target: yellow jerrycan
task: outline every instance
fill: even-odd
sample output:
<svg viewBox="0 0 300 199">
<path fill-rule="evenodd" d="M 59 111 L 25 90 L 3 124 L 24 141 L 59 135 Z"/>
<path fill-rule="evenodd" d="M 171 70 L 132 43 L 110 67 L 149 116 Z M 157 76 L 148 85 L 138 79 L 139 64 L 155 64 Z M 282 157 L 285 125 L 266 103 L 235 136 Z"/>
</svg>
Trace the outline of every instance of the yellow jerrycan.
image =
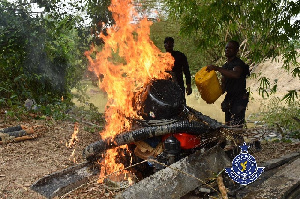
<svg viewBox="0 0 300 199">
<path fill-rule="evenodd" d="M 206 66 L 204 67 L 203 67 L 196 73 L 195 78 L 196 85 L 201 95 L 201 98 L 209 104 L 211 104 L 215 102 L 222 94 L 222 89 L 218 79 L 215 71 L 213 70 L 208 72 L 206 69 L 208 67 Z"/>
</svg>

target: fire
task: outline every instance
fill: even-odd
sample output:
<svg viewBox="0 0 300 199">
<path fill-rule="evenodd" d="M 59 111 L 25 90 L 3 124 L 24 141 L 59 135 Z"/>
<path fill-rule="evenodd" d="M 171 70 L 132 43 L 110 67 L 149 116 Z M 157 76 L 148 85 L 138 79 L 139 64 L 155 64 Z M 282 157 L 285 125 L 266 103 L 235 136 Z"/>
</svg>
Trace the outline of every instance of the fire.
<svg viewBox="0 0 300 199">
<path fill-rule="evenodd" d="M 77 140 L 78 142 L 78 138 L 77 135 L 79 131 L 78 123 L 76 121 L 74 125 L 74 130 L 71 138 L 67 144 L 66 142 L 66 147 L 68 148 L 72 148 L 75 144 Z"/>
<path fill-rule="evenodd" d="M 77 162 L 75 156 L 75 150 L 76 150 L 75 148 L 69 158 L 69 160 L 73 162 L 74 163 L 76 163 Z"/>
<path fill-rule="evenodd" d="M 165 71 L 171 70 L 174 60 L 169 53 L 162 53 L 153 43 L 150 39 L 150 27 L 152 23 L 145 18 L 136 24 L 129 23 L 134 19 L 138 17 L 131 0 L 112 0 L 109 9 L 112 12 L 115 24 L 107 29 L 107 35 L 101 33 L 99 36 L 105 43 L 97 53 L 97 49 L 94 45 L 91 50 L 85 53 L 90 63 L 89 69 L 95 72 L 96 75 L 101 78 L 99 87 L 107 93 L 108 99 L 105 112 L 106 125 L 104 130 L 101 134 L 102 139 L 113 137 L 120 133 L 131 129 L 131 119 L 141 119 L 137 112 L 141 109 L 142 93 L 149 82 L 154 79 L 164 79 L 170 76 Z M 122 165 L 115 162 L 116 150 L 109 150 L 105 156 L 106 173 L 110 173 L 123 168 Z"/>
<path fill-rule="evenodd" d="M 133 179 L 131 178 L 133 177 L 128 177 L 128 179 L 129 185 L 133 185 L 134 183 Z"/>
</svg>

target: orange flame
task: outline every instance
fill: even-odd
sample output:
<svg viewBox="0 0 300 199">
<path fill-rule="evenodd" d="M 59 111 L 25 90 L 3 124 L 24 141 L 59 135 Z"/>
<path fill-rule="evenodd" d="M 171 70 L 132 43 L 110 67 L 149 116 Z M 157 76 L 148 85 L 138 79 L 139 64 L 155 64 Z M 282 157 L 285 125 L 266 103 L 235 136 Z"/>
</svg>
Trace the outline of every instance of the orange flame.
<svg viewBox="0 0 300 199">
<path fill-rule="evenodd" d="M 134 182 L 133 181 L 131 177 L 128 178 L 129 184 L 129 185 L 133 185 Z"/>
<path fill-rule="evenodd" d="M 71 139 L 69 140 L 70 141 L 66 143 L 66 147 L 68 148 L 72 148 L 79 139 L 78 139 L 77 135 L 79 131 L 78 124 L 78 122 L 75 122 L 74 127 L 74 129 Z"/>
<path fill-rule="evenodd" d="M 162 53 L 153 43 L 150 39 L 150 27 L 152 23 L 145 18 L 138 23 L 129 23 L 135 18 L 139 18 L 133 7 L 131 0 L 112 0 L 109 9 L 112 12 L 115 24 L 107 29 L 107 34 L 100 33 L 99 37 L 105 42 L 99 53 L 94 45 L 91 50 L 85 53 L 90 63 L 89 69 L 95 72 L 98 77 L 102 77 L 99 86 L 107 93 L 108 99 L 105 112 L 106 125 L 104 130 L 101 134 L 102 139 L 113 137 L 120 133 L 130 129 L 132 119 L 139 119 L 138 111 L 141 109 L 141 103 L 142 99 L 141 95 L 147 84 L 154 79 L 164 79 L 170 76 L 165 71 L 171 70 L 175 59 L 168 53 Z M 115 162 L 114 158 L 116 154 L 116 150 L 108 150 L 105 159 L 106 172 L 112 172 L 123 168 Z"/>
<path fill-rule="evenodd" d="M 74 163 L 78 162 L 76 161 L 75 152 L 76 149 L 75 148 L 69 158 L 69 160 L 73 162 Z"/>
</svg>

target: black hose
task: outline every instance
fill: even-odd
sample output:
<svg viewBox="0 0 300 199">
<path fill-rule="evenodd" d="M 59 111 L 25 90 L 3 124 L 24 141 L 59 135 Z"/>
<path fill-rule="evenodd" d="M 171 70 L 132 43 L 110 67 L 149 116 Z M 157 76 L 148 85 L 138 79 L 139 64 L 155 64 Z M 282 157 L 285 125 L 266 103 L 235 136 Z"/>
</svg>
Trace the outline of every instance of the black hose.
<svg viewBox="0 0 300 199">
<path fill-rule="evenodd" d="M 0 129 L 0 133 L 6 133 L 11 132 L 18 131 L 22 130 L 22 128 L 19 124 L 18 126 L 9 127 L 2 129 Z"/>
<path fill-rule="evenodd" d="M 211 118 L 210 117 L 205 115 L 198 111 L 188 106 L 185 106 L 191 114 L 192 113 L 200 122 L 202 122 L 207 125 L 209 125 L 209 127 L 213 129 L 226 128 L 226 125 L 224 125 L 216 120 Z"/>
<path fill-rule="evenodd" d="M 17 137 L 21 137 L 27 135 L 27 132 L 24 130 L 20 130 L 18 131 L 8 132 L 6 133 L 10 136 Z"/>
<path fill-rule="evenodd" d="M 83 156 L 89 161 L 93 159 L 100 154 L 106 150 L 119 146 L 147 139 L 153 137 L 160 136 L 172 133 L 181 133 L 183 132 L 191 134 L 200 135 L 204 135 L 210 132 L 215 130 L 204 124 L 199 122 L 193 121 L 192 122 L 186 121 L 180 121 L 174 123 L 161 126 L 146 127 L 131 131 L 122 133 L 118 135 L 114 138 L 110 138 L 103 140 L 98 141 L 91 144 L 86 147 L 83 152 Z"/>
</svg>

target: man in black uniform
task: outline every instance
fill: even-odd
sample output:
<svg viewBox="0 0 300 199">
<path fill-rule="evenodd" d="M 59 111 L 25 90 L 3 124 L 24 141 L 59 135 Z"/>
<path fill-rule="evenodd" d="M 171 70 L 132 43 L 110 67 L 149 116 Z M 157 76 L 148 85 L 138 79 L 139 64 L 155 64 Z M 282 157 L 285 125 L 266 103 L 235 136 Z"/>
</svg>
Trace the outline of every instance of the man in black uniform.
<svg viewBox="0 0 300 199">
<path fill-rule="evenodd" d="M 222 75 L 222 86 L 223 92 L 227 92 L 224 100 L 221 105 L 223 113 L 225 111 L 225 121 L 227 125 L 239 127 L 243 127 L 245 120 L 245 113 L 248 102 L 249 95 L 246 89 L 246 77 L 250 74 L 249 70 L 249 66 L 244 63 L 241 59 L 237 57 L 237 55 L 239 48 L 239 42 L 231 40 L 226 44 L 225 49 L 225 56 L 227 57 L 227 61 L 222 67 L 218 67 L 213 65 L 208 66 L 207 69 L 208 71 L 213 70 L 220 72 Z"/>
<path fill-rule="evenodd" d="M 173 50 L 174 46 L 174 39 L 171 37 L 166 37 L 164 41 L 164 46 L 167 52 L 171 53 L 175 60 L 174 65 L 171 72 L 172 76 L 172 80 L 176 82 L 180 87 L 182 90 L 182 92 L 185 99 L 185 91 L 187 95 L 190 95 L 192 93 L 191 82 L 191 77 L 188 63 L 187 58 L 184 53 L 183 53 L 179 51 L 175 51 Z M 184 73 L 186 80 L 186 90 L 184 86 L 183 74 Z"/>
</svg>

